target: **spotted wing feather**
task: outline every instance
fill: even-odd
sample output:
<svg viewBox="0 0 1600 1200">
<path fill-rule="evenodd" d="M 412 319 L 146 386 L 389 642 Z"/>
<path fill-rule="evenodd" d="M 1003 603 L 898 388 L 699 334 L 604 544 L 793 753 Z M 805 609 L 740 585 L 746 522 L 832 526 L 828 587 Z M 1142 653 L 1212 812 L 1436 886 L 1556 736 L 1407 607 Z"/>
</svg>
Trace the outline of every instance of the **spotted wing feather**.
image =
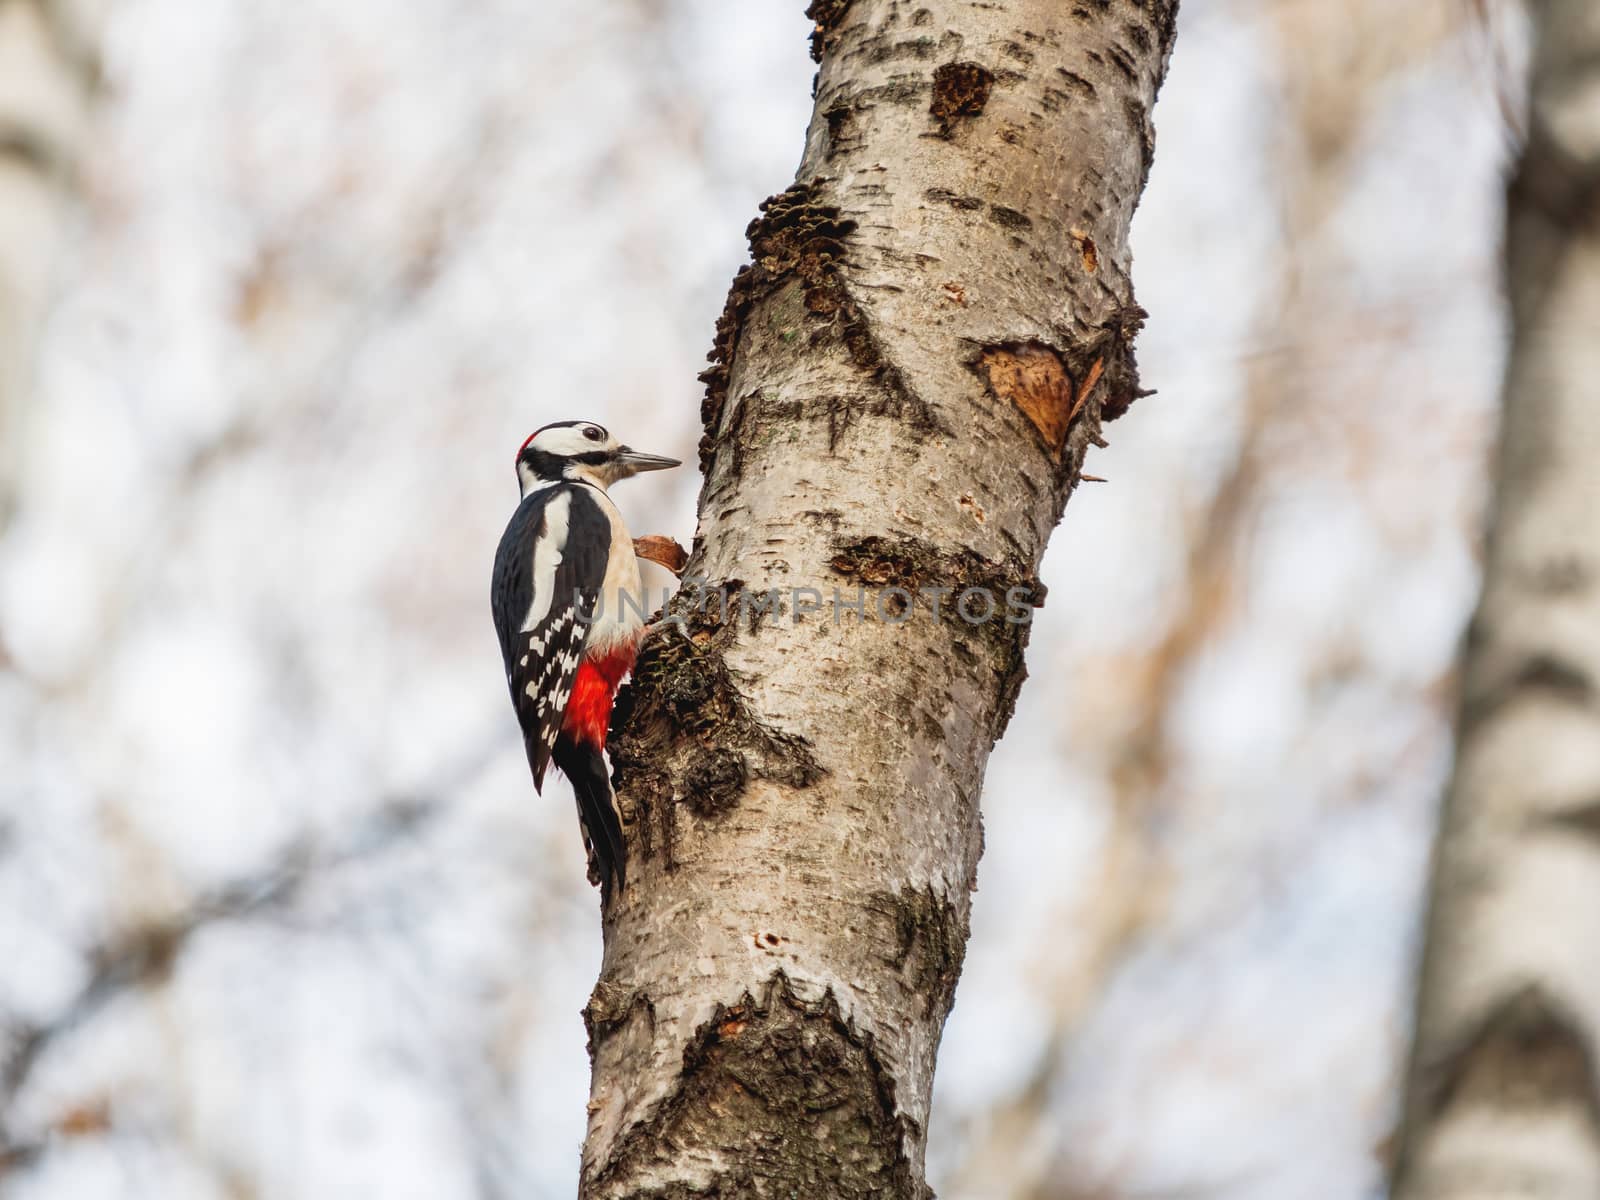
<svg viewBox="0 0 1600 1200">
<path fill-rule="evenodd" d="M 562 485 L 529 495 L 518 508 L 502 539 L 496 561 L 493 604 L 510 691 L 519 719 L 536 787 L 540 789 L 559 735 L 589 631 L 588 618 L 594 612 L 603 586 L 610 540 L 610 522 L 580 486 Z"/>
</svg>

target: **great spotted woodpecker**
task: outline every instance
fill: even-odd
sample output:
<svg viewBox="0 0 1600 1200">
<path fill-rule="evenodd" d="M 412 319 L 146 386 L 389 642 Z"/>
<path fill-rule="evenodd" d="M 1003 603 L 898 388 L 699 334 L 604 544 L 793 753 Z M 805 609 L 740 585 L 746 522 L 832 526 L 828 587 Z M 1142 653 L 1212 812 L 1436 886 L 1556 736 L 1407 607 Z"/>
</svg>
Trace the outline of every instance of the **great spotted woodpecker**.
<svg viewBox="0 0 1600 1200">
<path fill-rule="evenodd" d="M 567 776 L 575 792 L 586 847 L 605 894 L 625 884 L 626 848 L 603 754 L 613 700 L 621 679 L 631 668 L 645 630 L 645 603 L 633 543 L 606 488 L 636 473 L 679 466 L 679 460 L 632 451 L 596 423 L 566 420 L 541 427 L 522 444 L 515 459 L 522 498 L 498 544 L 490 598 L 508 681 L 537 791 L 551 761 Z"/>
</svg>

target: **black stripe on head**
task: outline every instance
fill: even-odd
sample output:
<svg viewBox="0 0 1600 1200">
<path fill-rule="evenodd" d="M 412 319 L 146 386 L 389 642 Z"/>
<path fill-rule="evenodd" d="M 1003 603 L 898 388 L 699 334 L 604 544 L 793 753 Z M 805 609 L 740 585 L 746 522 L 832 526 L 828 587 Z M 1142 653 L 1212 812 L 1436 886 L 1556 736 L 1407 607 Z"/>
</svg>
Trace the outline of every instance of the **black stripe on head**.
<svg viewBox="0 0 1600 1200">
<path fill-rule="evenodd" d="M 527 464 L 538 479 L 552 481 L 557 481 L 563 478 L 563 472 L 566 462 L 570 461 L 559 456 L 538 450 L 525 447 L 519 455 L 519 462 Z"/>
<path fill-rule="evenodd" d="M 578 455 L 562 456 L 528 447 L 519 455 L 519 462 L 526 463 L 532 470 L 536 477 L 542 480 L 556 481 L 563 478 L 565 468 L 572 464 L 599 466 L 615 460 L 619 452 L 612 450 L 599 450 Z"/>
</svg>

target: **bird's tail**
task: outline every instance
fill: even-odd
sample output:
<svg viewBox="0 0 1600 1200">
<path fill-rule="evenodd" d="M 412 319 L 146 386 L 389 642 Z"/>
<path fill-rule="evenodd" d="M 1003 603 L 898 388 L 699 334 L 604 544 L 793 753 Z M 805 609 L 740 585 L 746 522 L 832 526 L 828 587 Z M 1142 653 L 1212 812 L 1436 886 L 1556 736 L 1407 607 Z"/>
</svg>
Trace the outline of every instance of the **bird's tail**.
<svg viewBox="0 0 1600 1200">
<path fill-rule="evenodd" d="M 600 878 L 603 897 L 610 895 L 613 881 L 618 892 L 625 886 L 626 852 L 619 813 L 611 787 L 603 752 L 596 748 L 562 736 L 557 741 L 552 757 L 554 762 L 568 778 L 574 790 L 587 852 Z"/>
</svg>

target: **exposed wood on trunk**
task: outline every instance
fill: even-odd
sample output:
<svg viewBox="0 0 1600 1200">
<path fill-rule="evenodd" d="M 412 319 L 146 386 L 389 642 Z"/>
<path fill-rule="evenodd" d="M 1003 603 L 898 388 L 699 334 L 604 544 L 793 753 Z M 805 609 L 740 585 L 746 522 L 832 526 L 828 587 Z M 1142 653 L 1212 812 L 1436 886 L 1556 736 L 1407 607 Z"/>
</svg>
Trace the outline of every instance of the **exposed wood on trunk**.
<svg viewBox="0 0 1600 1200">
<path fill-rule="evenodd" d="M 798 181 L 768 202 L 748 231 L 753 261 L 734 279 L 707 373 L 700 526 L 685 574 L 711 590 L 707 605 L 687 586 L 671 606 L 684 625 L 647 645 L 611 743 L 632 852 L 628 888 L 605 911 L 606 960 L 587 1014 L 594 1070 L 581 1193 L 587 1197 L 722 1195 L 922 1196 L 925 1135 L 936 1050 L 961 967 L 982 833 L 977 803 L 988 755 L 1016 701 L 1039 560 L 1102 424 L 1140 394 L 1131 341 L 1143 320 L 1129 281 L 1128 228 L 1153 152 L 1150 114 L 1172 44 L 1176 2 L 1016 0 L 1003 6 L 861 0 L 812 5 L 821 68 Z"/>
<path fill-rule="evenodd" d="M 1538 27 L 1528 141 L 1508 196 L 1507 269 L 1515 336 L 1507 375 L 1497 506 L 1489 541 L 1484 595 L 1466 644 L 1458 762 L 1444 810 L 1395 1195 L 1405 1200 L 1453 1197 L 1591 1196 L 1600 1194 L 1600 1089 L 1594 1054 L 1600 1031 L 1600 993 L 1595 986 L 1600 857 L 1594 817 L 1600 785 L 1600 410 L 1595 396 L 1600 350 L 1600 11 L 1588 0 L 1548 0 L 1533 7 Z"/>
</svg>

